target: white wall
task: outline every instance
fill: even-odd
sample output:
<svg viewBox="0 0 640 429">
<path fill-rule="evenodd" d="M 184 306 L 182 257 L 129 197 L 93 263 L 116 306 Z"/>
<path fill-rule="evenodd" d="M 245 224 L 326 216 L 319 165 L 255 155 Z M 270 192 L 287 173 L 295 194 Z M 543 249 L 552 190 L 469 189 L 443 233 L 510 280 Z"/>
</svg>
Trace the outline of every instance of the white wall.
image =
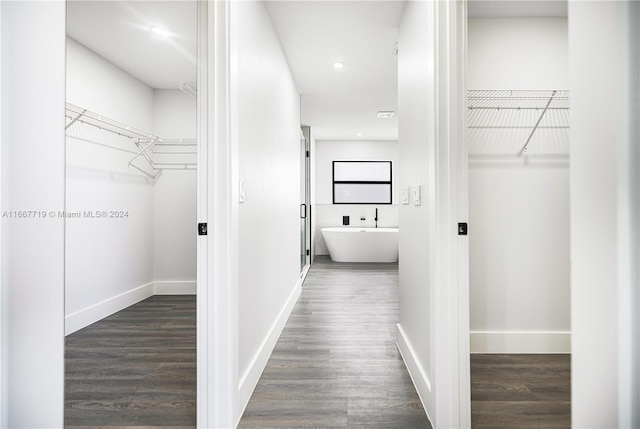
<svg viewBox="0 0 640 429">
<path fill-rule="evenodd" d="M 153 232 L 154 289 L 155 293 L 195 293 L 196 263 L 196 170 L 164 170 L 155 183 L 153 189 Z M 196 138 L 196 100 L 179 90 L 154 90 L 153 132 L 163 138 Z"/>
<path fill-rule="evenodd" d="M 239 179 L 245 182 L 246 198 L 239 206 L 239 340 L 240 414 L 248 401 L 292 307 L 300 291 L 300 221 L 299 217 L 300 175 L 300 135 L 299 96 L 263 2 L 239 2 L 235 6 L 238 37 L 236 41 L 237 55 L 233 85 L 236 93 L 239 169 Z"/>
<path fill-rule="evenodd" d="M 329 253 L 321 233 L 322 227 L 337 226 L 342 226 L 342 216 L 350 216 L 350 226 L 375 226 L 375 209 L 378 208 L 379 215 L 378 227 L 398 227 L 398 199 L 396 181 L 398 167 L 398 141 L 366 141 L 355 140 L 339 141 L 317 140 L 313 160 L 315 168 L 315 174 L 313 183 L 315 196 L 314 212 L 315 255 L 328 255 Z M 352 205 L 348 204 L 332 205 L 332 164 L 334 160 L 392 161 L 393 205 Z M 366 220 L 362 221 L 363 216 Z"/>
<path fill-rule="evenodd" d="M 497 353 L 570 352 L 569 201 L 569 167 L 568 154 L 554 158 L 553 162 L 542 162 L 534 157 L 515 158 L 508 160 L 491 158 L 489 152 L 471 157 L 469 174 L 470 246 L 470 320 L 472 352 Z M 470 89 L 568 89 L 568 49 L 567 20 L 562 18 L 469 18 L 468 49 L 468 80 Z M 525 141 L 513 141 L 515 154 Z M 471 146 L 469 152 L 478 152 Z"/>
<path fill-rule="evenodd" d="M 1 2 L 1 102 L 2 211 L 41 210 L 46 212 L 64 210 L 64 152 L 63 117 L 64 95 L 65 2 Z M 22 219 L 2 217 L 2 300 L 2 357 L 1 426 L 15 428 L 63 427 L 64 347 L 64 220 L 47 216 Z"/>
<path fill-rule="evenodd" d="M 572 425 L 576 427 L 608 428 L 613 427 L 637 427 L 640 423 L 638 359 L 639 331 L 638 271 L 639 219 L 638 213 L 640 161 L 638 157 L 638 134 L 640 41 L 637 24 L 640 18 L 640 10 L 636 2 L 573 2 L 569 3 L 569 30 L 572 103 L 571 206 L 571 261 L 572 385 Z"/>
<path fill-rule="evenodd" d="M 398 57 L 399 77 L 399 150 L 400 164 L 398 186 L 403 187 L 421 185 L 426 193 L 433 189 L 435 160 L 431 155 L 435 149 L 434 128 L 434 107 L 429 94 L 433 93 L 434 59 L 434 34 L 428 23 L 435 21 L 435 11 L 428 3 L 408 2 L 399 32 L 399 53 Z M 403 354 L 405 361 L 413 360 L 416 368 L 411 376 L 433 425 L 434 421 L 433 363 L 431 358 L 432 330 L 432 319 L 428 310 L 432 305 L 433 296 L 429 285 L 432 278 L 432 259 L 428 256 L 434 253 L 434 228 L 432 220 L 436 212 L 431 198 L 424 198 L 422 206 L 400 205 L 400 228 L 399 235 L 400 257 L 399 269 L 400 301 L 399 342 L 406 338 L 407 347 Z"/>
<path fill-rule="evenodd" d="M 93 219 L 85 217 L 66 219 L 66 332 L 70 333 L 153 294 L 153 181 L 127 165 L 134 154 L 107 148 L 75 138 L 67 138 L 67 163 L 66 206 L 68 212 L 103 211 L 125 211 L 128 216 L 124 218 Z M 71 103 L 145 130 L 151 130 L 153 125 L 153 90 L 74 41 L 67 39 L 67 101 Z M 69 128 L 68 134 L 95 142 L 112 145 L 135 152 L 135 146 L 129 141 L 106 132 L 98 132 L 93 128 L 76 124 Z"/>
<path fill-rule="evenodd" d="M 567 18 L 469 18 L 468 23 L 468 89 L 564 89 L 568 88 L 568 53 Z"/>
<path fill-rule="evenodd" d="M 568 352 L 570 343 L 569 286 L 569 170 L 566 162 L 556 165 L 539 163 L 499 165 L 477 161 L 470 165 L 470 281 L 470 319 L 472 352 Z"/>
<path fill-rule="evenodd" d="M 67 38 L 67 101 L 89 110 L 142 129 L 150 131 L 153 125 L 152 117 L 153 111 L 153 90 L 149 87 L 72 39 Z"/>
</svg>

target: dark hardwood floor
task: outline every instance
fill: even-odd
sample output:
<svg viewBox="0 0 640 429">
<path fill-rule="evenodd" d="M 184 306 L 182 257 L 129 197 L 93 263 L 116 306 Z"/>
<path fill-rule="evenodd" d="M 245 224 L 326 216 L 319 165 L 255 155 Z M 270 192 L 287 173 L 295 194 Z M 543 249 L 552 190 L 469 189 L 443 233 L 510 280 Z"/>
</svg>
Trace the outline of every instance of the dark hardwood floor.
<svg viewBox="0 0 640 429">
<path fill-rule="evenodd" d="M 571 378 L 570 355 L 566 354 L 550 355 L 490 354 L 472 354 L 471 359 L 471 371 L 472 427 L 477 429 L 502 428 L 571 428 Z"/>
<path fill-rule="evenodd" d="M 240 422 L 239 428 L 368 428 L 418 429 L 431 427 L 395 345 L 395 326 L 398 320 L 398 277 L 397 264 L 359 264 L 333 263 L 327 258 L 319 257 L 311 269 L 303 288 L 302 294 L 287 323 Z"/>
<path fill-rule="evenodd" d="M 418 429 L 431 427 L 395 345 L 395 327 L 398 317 L 397 264 L 337 264 L 320 257 L 311 269 L 299 301 L 286 325 L 240 423 L 239 428 L 354 428 Z M 65 428 L 193 428 L 196 424 L 196 361 L 195 296 L 154 296 L 66 337 L 65 378 Z M 570 355 L 476 355 L 471 356 L 472 428 L 501 428 L 570 428 Z"/>
<path fill-rule="evenodd" d="M 196 296 L 154 296 L 66 337 L 65 370 L 65 428 L 110 427 L 158 427 L 193 428 L 196 424 Z"/>
</svg>

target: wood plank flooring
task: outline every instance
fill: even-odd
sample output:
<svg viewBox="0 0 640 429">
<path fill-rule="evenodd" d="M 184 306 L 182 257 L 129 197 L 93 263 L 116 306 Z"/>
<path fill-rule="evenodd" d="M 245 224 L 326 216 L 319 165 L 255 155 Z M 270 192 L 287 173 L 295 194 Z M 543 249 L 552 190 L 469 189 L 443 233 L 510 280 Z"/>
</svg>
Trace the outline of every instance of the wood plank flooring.
<svg viewBox="0 0 640 429">
<path fill-rule="evenodd" d="M 158 427 L 193 428 L 196 424 L 196 296 L 154 296 L 66 337 L 65 370 L 65 428 L 112 427 Z"/>
<path fill-rule="evenodd" d="M 239 428 L 318 428 L 417 429 L 431 428 L 395 346 L 395 327 L 398 317 L 398 287 L 397 264 L 338 264 L 320 257 L 310 271 L 301 296 L 270 359 L 240 423 Z M 65 363 L 65 428 L 194 428 L 196 423 L 196 361 L 195 296 L 154 296 L 67 337 Z M 472 428 L 570 428 L 570 355 L 476 355 L 471 355 Z"/>
<path fill-rule="evenodd" d="M 471 359 L 471 385 L 472 427 L 477 429 L 520 428 L 571 428 L 571 379 L 570 354 L 550 355 L 528 355 L 472 354 Z"/>
<path fill-rule="evenodd" d="M 319 257 L 311 269 L 303 288 L 302 294 L 288 321 L 240 422 L 239 428 L 263 428 L 368 428 L 418 429 L 431 427 L 395 345 L 395 326 L 398 320 L 398 279 L 397 264 L 357 264 L 333 263 L 327 258 Z"/>
</svg>

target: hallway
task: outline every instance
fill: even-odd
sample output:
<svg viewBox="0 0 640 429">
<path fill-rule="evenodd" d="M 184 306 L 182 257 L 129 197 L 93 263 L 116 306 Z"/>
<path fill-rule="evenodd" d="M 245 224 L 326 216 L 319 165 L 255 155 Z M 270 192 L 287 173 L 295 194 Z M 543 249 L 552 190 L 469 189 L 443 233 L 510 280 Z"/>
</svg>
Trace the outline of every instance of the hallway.
<svg viewBox="0 0 640 429">
<path fill-rule="evenodd" d="M 326 256 L 316 258 L 303 287 L 302 294 L 291 315 L 276 346 L 239 424 L 239 428 L 295 428 L 312 427 L 335 428 L 397 428 L 417 429 L 431 427 L 395 345 L 395 331 L 398 318 L 398 279 L 397 264 L 355 264 L 333 263 Z"/>
</svg>

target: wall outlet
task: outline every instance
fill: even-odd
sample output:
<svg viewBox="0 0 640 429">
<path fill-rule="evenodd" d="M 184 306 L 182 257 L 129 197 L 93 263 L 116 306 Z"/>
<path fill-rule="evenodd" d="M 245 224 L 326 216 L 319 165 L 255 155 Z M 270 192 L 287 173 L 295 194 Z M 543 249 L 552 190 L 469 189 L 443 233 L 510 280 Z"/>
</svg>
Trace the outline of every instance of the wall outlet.
<svg viewBox="0 0 640 429">
<path fill-rule="evenodd" d="M 415 185 L 413 188 L 413 197 L 414 205 L 416 206 L 420 206 L 421 204 L 421 185 Z"/>
</svg>

